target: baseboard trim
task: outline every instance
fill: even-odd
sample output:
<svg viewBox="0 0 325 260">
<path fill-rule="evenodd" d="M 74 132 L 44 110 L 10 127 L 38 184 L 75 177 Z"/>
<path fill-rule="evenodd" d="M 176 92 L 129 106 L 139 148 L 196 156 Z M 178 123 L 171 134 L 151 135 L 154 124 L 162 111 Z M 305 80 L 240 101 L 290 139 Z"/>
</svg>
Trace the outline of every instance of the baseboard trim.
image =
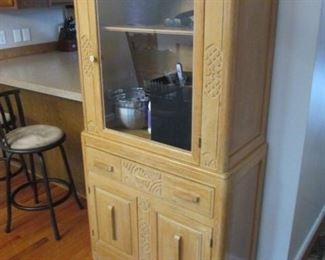
<svg viewBox="0 0 325 260">
<path fill-rule="evenodd" d="M 320 213 L 312 226 L 305 239 L 297 253 L 294 259 L 297 260 L 302 260 L 310 246 L 325 216 L 325 205 L 324 205 Z"/>
</svg>

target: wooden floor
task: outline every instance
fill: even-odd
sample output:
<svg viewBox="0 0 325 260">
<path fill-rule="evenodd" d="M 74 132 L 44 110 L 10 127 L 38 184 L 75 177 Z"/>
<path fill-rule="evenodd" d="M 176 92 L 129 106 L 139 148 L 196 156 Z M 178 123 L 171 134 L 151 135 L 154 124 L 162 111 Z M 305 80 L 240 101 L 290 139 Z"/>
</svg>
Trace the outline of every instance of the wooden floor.
<svg viewBox="0 0 325 260">
<path fill-rule="evenodd" d="M 310 244 L 306 251 L 304 257 L 301 259 L 306 260 L 312 260 L 325 259 L 325 219 L 324 217 Z"/>
<path fill-rule="evenodd" d="M 56 208 L 57 220 L 62 239 L 59 242 L 54 239 L 49 220 L 49 211 L 28 212 L 15 209 L 13 211 L 12 233 L 6 234 L 4 230 L 6 218 L 5 189 L 4 183 L 0 181 L 0 260 L 11 259 L 32 259 L 36 260 L 49 259 L 76 259 L 80 260 L 87 259 L 91 259 L 90 240 L 88 226 L 87 209 L 80 210 L 72 198 L 67 201 Z M 17 199 L 20 201 L 28 204 L 33 202 L 31 189 L 27 188 Z M 25 181 L 24 174 L 14 178 L 13 185 L 16 185 Z M 53 193 L 57 196 L 61 196 L 65 190 L 59 187 L 53 187 Z M 41 189 L 40 201 L 44 201 L 44 193 Z M 3 169 L 2 162 L 0 162 L 0 175 L 2 175 Z"/>
</svg>

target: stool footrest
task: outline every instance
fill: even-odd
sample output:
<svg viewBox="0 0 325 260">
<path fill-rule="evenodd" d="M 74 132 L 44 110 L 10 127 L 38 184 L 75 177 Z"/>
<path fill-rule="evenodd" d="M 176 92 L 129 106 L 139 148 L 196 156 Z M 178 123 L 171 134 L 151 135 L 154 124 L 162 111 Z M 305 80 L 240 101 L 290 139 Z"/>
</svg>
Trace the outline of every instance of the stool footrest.
<svg viewBox="0 0 325 260">
<path fill-rule="evenodd" d="M 45 181 L 42 179 L 38 179 L 34 182 L 28 182 L 21 185 L 14 190 L 11 195 L 12 203 L 13 206 L 18 209 L 26 211 L 40 211 L 50 209 L 49 204 L 45 204 L 32 206 L 29 206 L 18 203 L 15 199 L 19 192 L 27 188 L 27 187 L 31 187 L 35 183 L 42 183 Z M 64 196 L 60 196 L 60 198 L 56 200 L 53 197 L 53 201 L 52 206 L 55 207 L 61 204 L 67 200 L 70 196 L 72 193 L 71 184 L 64 180 L 56 178 L 48 178 L 49 182 L 49 184 L 54 183 L 62 185 L 68 188 Z"/>
</svg>

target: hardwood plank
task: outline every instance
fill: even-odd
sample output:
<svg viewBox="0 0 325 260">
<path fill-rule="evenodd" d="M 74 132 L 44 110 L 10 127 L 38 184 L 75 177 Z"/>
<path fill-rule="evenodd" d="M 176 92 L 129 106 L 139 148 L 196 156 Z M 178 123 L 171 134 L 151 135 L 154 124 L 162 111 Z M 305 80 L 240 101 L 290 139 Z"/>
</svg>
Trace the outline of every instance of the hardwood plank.
<svg viewBox="0 0 325 260">
<path fill-rule="evenodd" d="M 90 244 L 89 227 L 87 213 L 86 209 L 80 211 L 73 198 L 72 198 L 56 208 L 57 221 L 62 238 L 59 242 L 54 239 L 48 211 L 33 212 L 29 212 L 13 209 L 13 214 L 12 231 L 7 235 L 3 230 L 6 220 L 5 186 L 4 182 L 0 182 L 0 260 L 11 259 L 36 259 L 40 260 L 45 259 L 92 259 Z M 18 199 L 25 203 L 33 203 L 33 198 L 31 190 L 27 188 Z M 23 174 L 13 178 L 13 187 L 25 182 L 25 177 Z M 60 196 L 66 191 L 58 186 L 52 186 L 53 193 L 55 197 Z M 0 174 L 3 174 L 5 168 L 0 163 Z M 44 199 L 44 190 L 40 188 L 40 197 Z M 86 205 L 86 200 L 82 202 Z"/>
</svg>

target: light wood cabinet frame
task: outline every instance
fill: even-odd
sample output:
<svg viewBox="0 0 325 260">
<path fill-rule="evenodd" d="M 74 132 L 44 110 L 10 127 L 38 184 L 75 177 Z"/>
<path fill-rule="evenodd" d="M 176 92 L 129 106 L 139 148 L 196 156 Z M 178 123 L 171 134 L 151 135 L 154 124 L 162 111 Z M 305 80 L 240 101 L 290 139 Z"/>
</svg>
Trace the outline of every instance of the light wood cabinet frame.
<svg viewBox="0 0 325 260">
<path fill-rule="evenodd" d="M 179 248 L 186 233 L 192 242 L 203 233 L 206 238 L 204 244 L 206 254 L 201 259 L 255 259 L 256 248 L 266 157 L 266 129 L 277 7 L 277 0 L 249 0 L 245 1 L 229 0 L 194 0 L 196 17 L 194 38 L 195 44 L 194 90 L 192 151 L 189 152 L 104 128 L 103 97 L 101 83 L 100 48 L 99 44 L 95 0 L 75 1 L 77 20 L 81 78 L 84 103 L 85 130 L 82 136 L 85 166 L 86 184 L 90 190 L 89 199 L 89 213 L 92 231 L 96 224 L 96 212 L 93 206 L 97 200 L 91 193 L 93 185 L 104 185 L 123 197 L 125 193 L 136 200 L 137 218 L 136 238 L 139 243 L 134 256 L 119 255 L 117 247 L 98 247 L 92 233 L 92 243 L 94 256 L 105 256 L 114 259 L 131 259 L 154 260 L 159 258 L 159 247 L 162 254 L 182 259 Z M 174 250 L 170 252 L 159 241 L 167 241 Z M 184 233 L 172 233 L 180 226 Z M 188 227 L 193 226 L 192 234 Z"/>
<path fill-rule="evenodd" d="M 204 20 L 204 8 L 205 0 L 200 1 L 195 1 L 195 16 L 194 53 L 193 70 L 195 71 L 193 84 L 195 85 L 193 94 L 192 121 L 192 150 L 188 151 L 130 135 L 106 128 L 104 122 L 104 115 L 103 94 L 101 76 L 101 65 L 100 56 L 101 58 L 100 44 L 98 40 L 99 30 L 97 26 L 96 11 L 96 1 L 85 1 L 79 4 L 79 8 L 76 9 L 77 17 L 84 17 L 80 22 L 84 24 L 79 26 L 79 46 L 81 46 L 80 59 L 80 65 L 84 71 L 83 77 L 84 87 L 84 95 L 86 124 L 85 126 L 88 132 L 93 132 L 106 139 L 122 143 L 144 150 L 156 153 L 168 158 L 177 158 L 188 163 L 199 165 L 200 156 L 201 134 L 201 116 L 202 112 L 201 105 L 202 98 L 201 97 L 203 82 L 203 46 Z M 87 15 L 88 19 L 83 16 Z"/>
</svg>

